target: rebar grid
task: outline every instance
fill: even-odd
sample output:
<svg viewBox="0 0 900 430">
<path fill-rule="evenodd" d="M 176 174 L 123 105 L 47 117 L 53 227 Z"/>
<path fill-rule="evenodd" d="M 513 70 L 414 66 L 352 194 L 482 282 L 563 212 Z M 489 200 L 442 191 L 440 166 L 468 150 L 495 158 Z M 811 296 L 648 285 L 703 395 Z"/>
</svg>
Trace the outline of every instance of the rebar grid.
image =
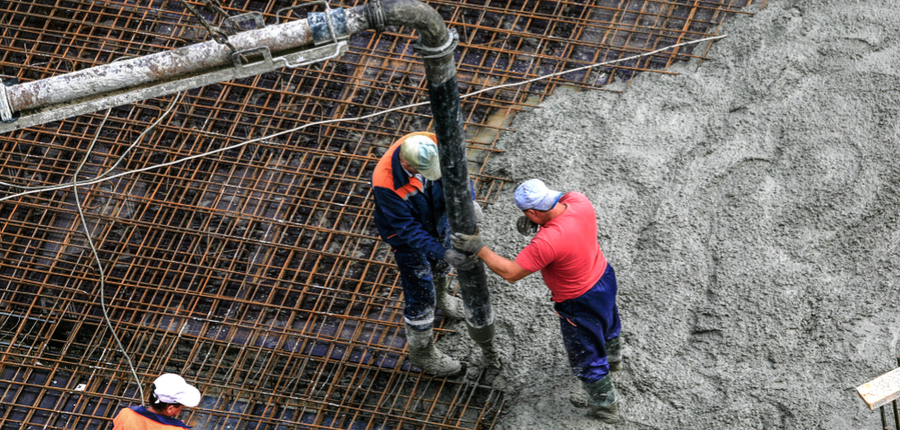
<svg viewBox="0 0 900 430">
<path fill-rule="evenodd" d="M 105 268 L 107 313 L 145 387 L 162 371 L 180 373 L 200 387 L 205 397 L 188 419 L 199 428 L 306 428 L 489 429 L 503 408 L 503 393 L 476 381 L 430 378 L 407 363 L 402 325 L 402 293 L 389 249 L 376 238 L 368 178 L 381 153 L 402 133 L 431 128 L 429 107 L 413 107 L 368 119 L 316 125 L 240 147 L 239 143 L 324 120 L 355 117 L 427 100 L 422 60 L 411 50 L 417 39 L 409 28 L 389 28 L 379 35 L 367 31 L 350 38 L 351 50 L 335 61 L 205 87 L 108 111 L 60 121 L 0 136 L 0 181 L 28 187 L 56 185 L 165 163 L 231 146 L 227 151 L 78 188 L 88 228 Z M 0 342 L 0 420 L 5 428 L 105 428 L 119 409 L 140 402 L 136 383 L 102 316 L 99 274 L 79 220 L 74 188 L 21 196 L 0 203 Z M 682 1 L 595 0 L 591 2 L 519 0 L 429 1 L 461 36 L 456 55 L 461 94 L 646 52 L 715 34 L 722 20 L 739 12 L 754 0 Z M 28 81 L 207 40 L 206 29 L 177 1 L 41 1 L 0 1 L 0 79 Z M 462 98 L 471 169 L 480 201 L 490 203 L 506 181 L 488 166 L 516 113 L 536 106 L 559 85 L 593 89 L 647 70 L 664 74 L 675 61 L 706 58 L 689 46 L 664 53 Z M 313 7 L 278 13 L 289 1 L 234 1 L 222 5 L 228 15 L 259 10 L 270 24 L 303 17 Z M 220 25 L 224 17 L 207 4 L 192 2 L 209 22 Z M 5 186 L 0 199 L 20 190 Z M 351 0 L 331 7 L 362 4 Z"/>
</svg>

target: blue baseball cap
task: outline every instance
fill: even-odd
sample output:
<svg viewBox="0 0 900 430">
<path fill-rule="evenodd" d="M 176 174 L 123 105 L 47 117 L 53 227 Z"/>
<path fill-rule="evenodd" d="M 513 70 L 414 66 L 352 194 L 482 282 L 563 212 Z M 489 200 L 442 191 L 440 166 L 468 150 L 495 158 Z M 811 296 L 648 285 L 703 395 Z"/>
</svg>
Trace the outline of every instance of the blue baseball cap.
<svg viewBox="0 0 900 430">
<path fill-rule="evenodd" d="M 535 209 L 540 211 L 544 211 L 552 209 L 564 193 L 549 189 L 544 182 L 538 179 L 531 179 L 518 186 L 514 194 L 516 206 L 521 210 Z"/>
</svg>

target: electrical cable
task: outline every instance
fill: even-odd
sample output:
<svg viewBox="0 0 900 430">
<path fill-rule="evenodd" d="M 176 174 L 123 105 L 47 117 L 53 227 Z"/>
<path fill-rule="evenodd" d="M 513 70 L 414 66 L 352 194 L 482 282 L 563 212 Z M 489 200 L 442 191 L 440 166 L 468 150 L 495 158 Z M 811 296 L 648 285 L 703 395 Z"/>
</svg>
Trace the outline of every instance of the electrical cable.
<svg viewBox="0 0 900 430">
<path fill-rule="evenodd" d="M 142 406 L 145 398 L 141 381 L 130 357 L 115 330 L 108 313 L 105 294 L 106 278 L 104 266 L 99 256 L 99 252 L 94 244 L 86 219 L 78 192 L 78 185 L 72 186 L 81 225 L 99 271 L 100 289 L 100 303 L 103 316 L 108 328 L 125 359 L 136 382 Z M 114 170 L 127 156 L 130 151 L 139 144 L 145 135 L 156 127 L 164 118 L 170 114 L 184 93 L 179 93 L 170 103 L 166 111 L 153 123 L 143 131 L 118 159 L 111 168 L 99 176 L 103 176 Z M 110 110 L 107 110 L 106 114 L 98 127 L 94 137 L 89 146 L 82 160 L 73 175 L 73 178 L 77 184 L 77 177 L 91 155 L 95 144 L 109 116 Z"/>
<path fill-rule="evenodd" d="M 101 309 L 106 323 L 116 343 L 123 354 L 136 381 L 142 403 L 144 396 L 141 382 L 137 374 L 130 357 L 123 346 L 119 337 L 116 333 L 108 314 L 105 303 L 105 276 L 103 263 L 100 259 L 99 254 L 93 242 L 90 231 L 88 227 L 79 196 L 77 186 L 72 187 L 81 224 L 84 231 L 84 235 L 91 250 L 99 271 L 100 283 L 100 299 Z M 90 157 L 94 146 L 102 130 L 109 115 L 109 109 L 100 124 L 82 160 L 73 175 L 73 179 L 77 180 L 77 176 Z"/>
</svg>

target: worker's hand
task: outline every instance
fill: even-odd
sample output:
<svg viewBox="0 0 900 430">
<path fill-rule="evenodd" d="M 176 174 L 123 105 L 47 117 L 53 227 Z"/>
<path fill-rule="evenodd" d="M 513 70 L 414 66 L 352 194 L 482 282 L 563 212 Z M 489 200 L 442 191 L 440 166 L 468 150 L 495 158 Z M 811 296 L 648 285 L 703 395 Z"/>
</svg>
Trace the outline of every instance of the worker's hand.
<svg viewBox="0 0 900 430">
<path fill-rule="evenodd" d="M 454 248 L 470 254 L 477 254 L 485 246 L 480 236 L 477 227 L 475 233 L 471 235 L 464 234 L 459 232 L 455 233 L 450 237 Z"/>
<path fill-rule="evenodd" d="M 474 267 L 478 259 L 476 255 L 467 256 L 464 254 L 453 249 L 448 249 L 445 253 L 443 259 L 458 270 L 468 270 Z"/>
<path fill-rule="evenodd" d="M 519 233 L 523 235 L 528 236 L 532 235 L 536 233 L 538 229 L 538 225 L 530 220 L 527 216 L 523 215 L 518 218 L 516 223 L 517 229 Z"/>
<path fill-rule="evenodd" d="M 484 217 L 482 208 L 479 204 L 478 202 L 473 201 L 475 216 L 476 223 L 480 224 L 483 220 Z"/>
</svg>

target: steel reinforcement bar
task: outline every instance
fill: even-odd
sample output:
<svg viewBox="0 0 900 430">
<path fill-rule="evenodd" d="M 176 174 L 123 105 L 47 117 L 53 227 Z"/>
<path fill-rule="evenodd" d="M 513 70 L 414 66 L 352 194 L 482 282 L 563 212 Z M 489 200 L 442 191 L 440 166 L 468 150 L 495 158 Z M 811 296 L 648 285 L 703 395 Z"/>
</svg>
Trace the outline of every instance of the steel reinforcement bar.
<svg viewBox="0 0 900 430">
<path fill-rule="evenodd" d="M 138 384 L 146 388 L 161 371 L 179 372 L 203 391 L 203 401 L 188 417 L 198 430 L 230 427 L 246 429 L 297 428 L 490 429 L 503 411 L 504 394 L 476 379 L 447 380 L 424 375 L 407 362 L 402 319 L 402 293 L 389 249 L 376 238 L 368 176 L 384 149 L 403 132 L 433 128 L 428 106 L 411 107 L 365 119 L 353 118 L 428 100 L 422 61 L 413 50 L 418 35 L 404 27 L 389 27 L 379 34 L 364 32 L 349 39 L 349 51 L 338 59 L 303 68 L 280 70 L 0 135 L 0 300 L 0 420 L 5 426 L 56 429 L 105 428 L 118 409 L 139 403 Z M 455 56 L 472 177 L 481 203 L 491 203 L 506 182 L 489 161 L 503 152 L 498 143 L 518 112 L 534 108 L 559 85 L 592 90 L 643 72 L 668 73 L 674 61 L 706 61 L 706 48 L 689 47 L 467 97 L 478 90 L 646 52 L 715 34 L 723 19 L 763 7 L 765 1 L 632 1 L 445 0 L 428 2 L 461 37 Z M 0 1 L 0 77 L 5 83 L 30 81 L 210 40 L 206 30 L 179 1 L 40 1 Z M 191 3 L 211 24 L 222 26 L 226 16 L 259 11 L 269 24 L 299 19 L 324 7 L 276 0 Z M 11 197 L 23 191 L 106 175 L 123 175 L 95 184 Z M 105 269 L 105 289 L 101 295 L 99 273 L 80 221 L 76 192 L 91 236 Z M 105 320 L 100 300 L 141 380 L 137 383 Z M 197 156 L 188 160 L 130 175 L 125 172 Z M 307 125 L 301 129 L 246 145 L 240 143 Z M 347 1 L 331 7 L 353 7 L 364 2 Z"/>
</svg>

